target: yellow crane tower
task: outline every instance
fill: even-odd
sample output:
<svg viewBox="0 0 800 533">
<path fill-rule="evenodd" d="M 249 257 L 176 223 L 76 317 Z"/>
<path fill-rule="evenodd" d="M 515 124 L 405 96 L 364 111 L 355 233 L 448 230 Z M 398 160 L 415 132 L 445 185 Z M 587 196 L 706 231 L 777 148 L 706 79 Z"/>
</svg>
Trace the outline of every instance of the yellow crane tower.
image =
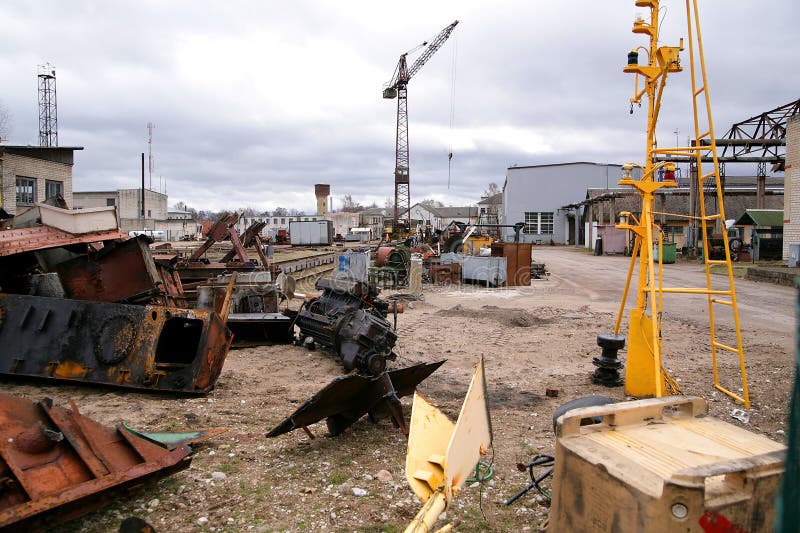
<svg viewBox="0 0 800 533">
<path fill-rule="evenodd" d="M 649 47 L 640 46 L 629 52 L 624 72 L 636 75 L 634 95 L 630 106 L 645 104 L 647 109 L 646 155 L 643 164 L 631 163 L 624 165 L 620 185 L 633 187 L 641 198 L 641 211 L 638 217 L 628 212 L 621 213 L 618 228 L 630 230 L 635 238 L 626 284 L 615 327 L 615 334 L 619 333 L 634 270 L 638 263 L 636 303 L 629 314 L 628 349 L 625 380 L 625 394 L 637 397 L 661 397 L 668 393 L 677 394 L 680 388 L 664 369 L 661 324 L 664 293 L 703 295 L 707 298 L 714 387 L 750 408 L 750 404 L 737 303 L 725 222 L 723 198 L 699 19 L 697 0 L 686 0 L 686 10 L 695 139 L 687 147 L 659 148 L 656 139 L 656 127 L 661 107 L 663 93 L 669 74 L 681 72 L 680 53 L 684 48 L 683 38 L 677 46 L 659 46 L 659 0 L 635 0 L 635 6 L 649 9 L 649 19 L 636 18 L 632 32 L 648 37 Z M 663 287 L 663 234 L 653 215 L 662 214 L 653 210 L 655 194 L 659 189 L 676 186 L 674 179 L 675 163 L 656 159 L 665 156 L 688 156 L 694 160 L 699 197 L 701 233 L 706 283 L 704 287 Z M 724 352 L 737 355 L 742 385 L 740 395 L 720 384 L 718 360 Z M 729 343 L 721 342 L 715 317 L 721 305 L 732 311 L 735 333 Z M 709 230 L 715 226 L 722 227 L 725 259 L 710 259 Z M 705 201 L 705 187 L 716 191 L 717 213 L 711 212 Z M 725 265 L 727 276 L 712 276 L 711 269 L 715 265 Z M 641 178 L 635 178 L 633 170 L 638 167 L 642 172 Z M 646 61 L 640 64 L 640 51 L 644 52 Z M 669 214 L 675 217 L 692 218 L 684 215 Z M 658 252 L 656 260 L 653 251 L 657 246 Z M 639 87 L 640 76 L 643 80 L 643 88 Z"/>
</svg>

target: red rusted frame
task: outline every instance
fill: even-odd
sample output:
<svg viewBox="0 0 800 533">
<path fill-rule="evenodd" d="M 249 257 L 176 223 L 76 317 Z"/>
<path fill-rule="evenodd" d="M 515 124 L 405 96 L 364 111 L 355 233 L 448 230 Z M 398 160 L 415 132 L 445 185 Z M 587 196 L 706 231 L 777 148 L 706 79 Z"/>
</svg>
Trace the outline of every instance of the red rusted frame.
<svg viewBox="0 0 800 533">
<path fill-rule="evenodd" d="M 0 257 L 9 255 L 77 244 L 114 240 L 123 240 L 128 238 L 117 230 L 86 233 L 87 234 L 76 235 L 48 226 L 38 226 L 29 228 L 13 229 L 0 231 Z"/>
<path fill-rule="evenodd" d="M 49 398 L 36 404 L 20 398 L 0 393 L 0 481 L 4 481 L 0 491 L 0 528 L 4 531 L 43 531 L 56 524 L 71 520 L 114 501 L 122 491 L 147 480 L 164 476 L 189 466 L 191 449 L 183 444 L 170 451 L 130 432 L 121 427 L 108 428 L 80 414 L 73 402 L 71 410 L 54 406 Z"/>
</svg>

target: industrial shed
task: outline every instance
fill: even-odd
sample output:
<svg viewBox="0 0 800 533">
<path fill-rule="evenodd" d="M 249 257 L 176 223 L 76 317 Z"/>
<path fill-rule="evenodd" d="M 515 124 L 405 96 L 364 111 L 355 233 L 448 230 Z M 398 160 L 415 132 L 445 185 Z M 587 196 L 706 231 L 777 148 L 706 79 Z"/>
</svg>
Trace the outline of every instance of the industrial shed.
<svg viewBox="0 0 800 533">
<path fill-rule="evenodd" d="M 513 166 L 508 168 L 503 190 L 503 219 L 506 224 L 525 223 L 521 236 L 523 242 L 546 244 L 552 241 L 558 244 L 569 244 L 574 231 L 575 218 L 573 211 L 560 209 L 591 188 L 605 188 L 616 185 L 621 175 L 621 165 L 584 162 L 567 163 L 527 166 Z M 514 239 L 513 229 L 505 228 L 503 234 L 503 239 L 509 241 Z"/>
</svg>

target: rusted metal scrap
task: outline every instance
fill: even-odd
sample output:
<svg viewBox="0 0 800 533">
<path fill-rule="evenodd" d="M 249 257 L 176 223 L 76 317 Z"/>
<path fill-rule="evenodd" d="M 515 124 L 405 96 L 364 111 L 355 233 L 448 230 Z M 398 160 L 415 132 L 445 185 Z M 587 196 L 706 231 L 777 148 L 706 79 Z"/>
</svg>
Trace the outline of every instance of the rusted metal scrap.
<svg viewBox="0 0 800 533">
<path fill-rule="evenodd" d="M 271 266 L 264 252 L 262 242 L 259 235 L 265 224 L 257 223 L 248 228 L 240 238 L 235 229 L 235 225 L 239 218 L 239 214 L 224 213 L 209 230 L 207 240 L 200 246 L 186 259 L 177 261 L 175 265 L 182 281 L 187 286 L 202 283 L 209 279 L 231 272 L 242 272 L 267 269 Z M 211 262 L 203 256 L 216 244 L 227 240 L 231 241 L 232 249 L 224 255 L 221 262 Z M 261 261 L 261 266 L 249 258 L 245 249 L 248 246 L 254 246 Z M 191 291 L 187 291 L 187 296 L 191 299 L 195 294 Z"/>
<path fill-rule="evenodd" d="M 292 317 L 280 312 L 279 301 L 282 291 L 278 284 L 272 282 L 272 274 L 267 271 L 237 273 L 230 298 L 230 312 L 226 323 L 234 335 L 234 344 L 240 346 L 245 345 L 264 344 L 265 342 L 288 343 L 294 339 Z M 233 273 L 220 276 L 197 288 L 198 298 L 196 308 L 204 310 L 216 310 L 220 309 Z"/>
<path fill-rule="evenodd" d="M 132 303 L 146 303 L 184 307 L 186 303 L 180 279 L 175 270 L 170 267 L 158 264 L 154 261 L 149 247 L 150 239 L 144 235 L 119 243 L 111 243 L 100 250 L 56 265 L 55 269 L 60 279 L 67 297 L 72 299 L 109 302 Z"/>
<path fill-rule="evenodd" d="M 162 306 L 145 306 L 72 300 L 23 295 L 0 294 L 0 374 L 8 376 L 26 376 L 59 380 L 88 382 L 155 391 L 174 391 L 190 393 L 205 393 L 212 389 L 220 373 L 232 339 L 223 317 L 213 312 Z"/>
<path fill-rule="evenodd" d="M 406 435 L 408 431 L 399 398 L 413 393 L 417 386 L 441 366 L 445 360 L 432 363 L 422 363 L 408 367 L 384 372 L 377 376 L 366 376 L 355 373 L 339 376 L 309 399 L 291 415 L 265 435 L 272 438 L 302 427 L 309 434 L 308 426 L 325 419 L 330 436 L 337 436 L 367 413 L 373 422 L 380 414 L 388 414 L 395 427 L 400 427 Z"/>
<path fill-rule="evenodd" d="M 144 482 L 160 478 L 189 467 L 192 449 L 186 443 L 179 443 L 169 449 L 120 425 L 115 428 L 106 427 L 80 414 L 73 401 L 70 409 L 55 406 L 49 398 L 37 403 L 0 393 L 0 528 L 4 531 L 44 531 L 56 524 L 72 520 L 114 501 L 122 493 Z"/>
</svg>

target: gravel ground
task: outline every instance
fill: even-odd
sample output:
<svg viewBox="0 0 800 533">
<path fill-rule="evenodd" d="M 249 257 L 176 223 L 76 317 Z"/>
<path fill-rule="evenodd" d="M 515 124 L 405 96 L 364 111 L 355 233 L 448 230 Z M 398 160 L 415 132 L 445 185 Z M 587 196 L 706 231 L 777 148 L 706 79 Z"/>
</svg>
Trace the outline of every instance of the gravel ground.
<svg viewBox="0 0 800 533">
<path fill-rule="evenodd" d="M 373 424 L 364 418 L 337 438 L 326 438 L 324 422 L 311 428 L 317 438 L 312 439 L 300 430 L 271 440 L 263 435 L 342 371 L 336 360 L 325 353 L 292 346 L 267 346 L 231 350 L 216 389 L 205 397 L 156 396 L 101 388 L 0 381 L 3 391 L 36 400 L 49 396 L 61 405 L 74 398 L 84 414 L 109 425 L 121 420 L 140 430 L 178 430 L 225 426 L 229 432 L 197 447 L 191 467 L 54 531 L 115 531 L 124 517 L 137 515 L 150 521 L 157 531 L 402 531 L 421 505 L 404 480 L 405 438 L 385 419 Z M 627 258 L 594 257 L 567 248 L 536 248 L 533 255 L 554 274 L 525 288 L 427 287 L 424 299 L 408 305 L 398 322 L 398 358 L 393 367 L 447 358 L 447 362 L 418 389 L 455 421 L 478 356 L 484 355 L 495 441 L 489 456 L 495 475 L 489 482 L 466 486 L 446 515 L 461 521 L 458 531 L 537 531 L 549 513 L 545 499 L 530 492 L 509 508 L 501 504 L 528 483 L 528 477 L 514 466 L 540 453 L 554 453 L 551 415 L 562 402 L 596 393 L 624 400 L 624 389 L 602 387 L 591 384 L 592 357 L 599 354 L 595 335 L 612 330 L 627 268 Z M 664 338 L 668 366 L 686 394 L 708 399 L 711 414 L 783 442 L 788 399 L 793 378 L 794 290 L 743 281 L 738 284 L 753 406 L 746 426 L 729 415 L 739 405 L 712 388 L 707 318 L 695 299 L 665 299 Z M 720 363 L 722 381 L 738 389 L 736 362 L 726 359 Z M 669 266 L 679 280 L 688 280 L 699 275 L 696 263 Z M 729 317 L 719 317 L 724 335 L 732 331 Z M 547 388 L 559 389 L 557 399 L 544 396 Z M 402 401 L 408 414 L 411 398 Z"/>
</svg>

